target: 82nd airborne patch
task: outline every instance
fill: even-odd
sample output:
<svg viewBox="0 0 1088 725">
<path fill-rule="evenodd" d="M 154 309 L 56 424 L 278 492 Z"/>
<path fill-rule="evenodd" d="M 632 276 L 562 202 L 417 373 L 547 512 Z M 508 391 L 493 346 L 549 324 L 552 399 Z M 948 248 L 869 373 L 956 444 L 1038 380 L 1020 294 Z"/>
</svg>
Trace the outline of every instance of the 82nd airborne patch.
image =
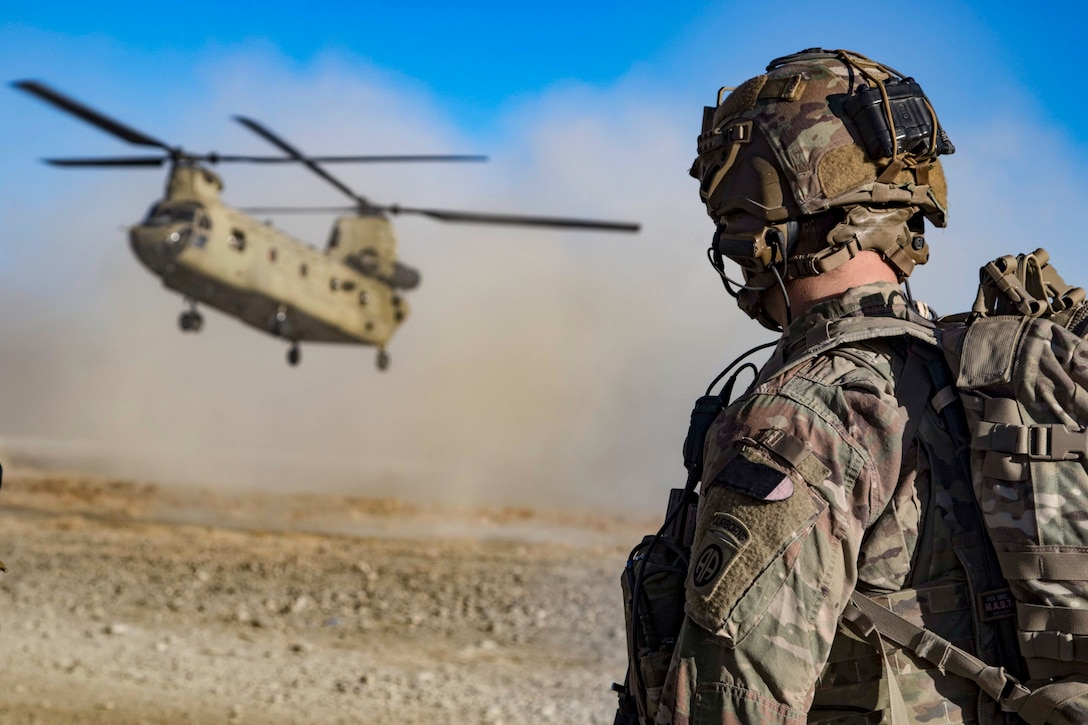
<svg viewBox="0 0 1088 725">
<path fill-rule="evenodd" d="M 692 587 L 701 594 L 707 595 L 713 590 L 716 582 L 734 559 L 747 545 L 751 539 L 751 534 L 746 525 L 731 514 L 719 513 L 714 516 L 707 529 L 700 552 L 694 560 L 690 570 Z"/>
</svg>

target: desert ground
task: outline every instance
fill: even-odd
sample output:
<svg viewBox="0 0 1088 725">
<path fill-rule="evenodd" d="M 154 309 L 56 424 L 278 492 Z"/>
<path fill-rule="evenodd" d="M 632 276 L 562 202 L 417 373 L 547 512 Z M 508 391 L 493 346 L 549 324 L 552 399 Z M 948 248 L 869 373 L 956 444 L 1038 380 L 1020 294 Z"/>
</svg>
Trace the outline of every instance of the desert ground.
<svg viewBox="0 0 1088 725">
<path fill-rule="evenodd" d="M 221 492 L 77 474 L 8 469 L 0 493 L 0 556 L 8 571 L 0 576 L 0 723 L 612 723 L 615 701 L 609 683 L 622 678 L 625 661 L 619 575 L 628 550 L 653 523 L 566 512 L 426 506 L 388 498 Z"/>
</svg>

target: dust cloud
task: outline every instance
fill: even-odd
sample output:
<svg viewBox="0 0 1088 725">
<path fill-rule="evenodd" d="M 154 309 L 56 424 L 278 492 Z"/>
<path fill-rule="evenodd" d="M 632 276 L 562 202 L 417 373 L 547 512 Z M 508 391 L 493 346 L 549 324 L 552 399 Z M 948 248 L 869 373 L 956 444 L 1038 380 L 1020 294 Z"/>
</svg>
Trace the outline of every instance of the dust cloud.
<svg viewBox="0 0 1088 725">
<path fill-rule="evenodd" d="M 721 346 L 706 333 L 736 318 L 699 262 L 706 223 L 689 203 L 688 130 L 666 115 L 621 102 L 625 88 L 587 105 L 583 90 L 530 101 L 512 112 L 498 143 L 461 135 L 422 92 L 394 90 L 381 77 L 359 80 L 339 68 L 320 68 L 313 77 L 238 59 L 180 110 L 182 119 L 154 118 L 125 107 L 99 107 L 138 128 L 194 148 L 263 153 L 270 150 L 228 121 L 231 113 L 253 115 L 309 153 L 454 152 L 490 154 L 490 164 L 336 167 L 333 173 L 376 202 L 445 208 L 634 220 L 644 224 L 639 236 L 454 225 L 404 217 L 395 221 L 403 259 L 423 270 L 423 286 L 408 298 L 413 314 L 391 343 L 392 370 L 378 373 L 371 348 L 305 345 L 299 369 L 286 366 L 284 344 L 210 310 L 200 336 L 182 335 L 175 326 L 182 299 L 164 290 L 130 255 L 122 226 L 136 221 L 161 191 L 163 173 L 50 170 L 51 194 L 7 210 L 17 256 L 4 265 L 1 398 L 6 462 L 83 468 L 112 475 L 207 485 L 403 496 L 407 498 L 579 508 L 603 505 L 656 508 L 661 492 L 679 479 L 679 446 L 691 401 L 719 365 Z M 226 201 L 235 205 L 338 204 L 340 195 L 304 170 L 222 167 Z M 34 138 L 33 150 L 41 155 L 79 153 L 80 139 L 101 134 L 66 118 L 67 138 Z M 275 219 L 300 240 L 323 247 L 332 218 Z M 30 100 L 14 98 L 45 118 L 56 112 Z M 299 114 L 298 108 L 324 108 L 321 115 Z M 278 91 L 269 101 L 258 82 Z"/>
<path fill-rule="evenodd" d="M 710 230 L 686 171 L 694 144 L 699 105 L 635 75 L 608 89 L 559 86 L 511 106 L 486 137 L 461 130 L 424 88 L 376 70 L 330 60 L 292 69 L 265 54 L 220 56 L 201 85 L 150 110 L 144 105 L 81 99 L 138 128 L 193 149 L 265 154 L 271 149 L 228 120 L 233 113 L 256 117 L 308 153 L 486 153 L 490 164 L 336 167 L 332 172 L 373 201 L 414 206 L 634 220 L 644 225 L 638 236 L 453 225 L 406 217 L 395 220 L 402 259 L 422 270 L 423 286 L 408 297 L 413 314 L 391 343 L 392 370 L 379 374 L 370 348 L 303 345 L 303 363 L 295 370 L 284 363 L 285 345 L 211 310 L 199 336 L 182 335 L 175 326 L 182 299 L 162 288 L 129 254 L 124 232 L 162 192 L 163 172 L 28 170 L 37 187 L 0 198 L 7 238 L 0 271 L 1 453 L 5 465 L 34 464 L 219 488 L 352 493 L 455 502 L 654 511 L 664 500 L 665 490 L 682 482 L 680 449 L 691 403 L 725 362 L 769 336 L 735 310 L 702 258 Z M 1084 253 L 1065 243 L 1058 210 L 1074 205 L 1072 173 L 1057 142 L 1039 144 L 1029 159 L 1010 140 L 1039 129 L 999 118 L 953 135 L 960 152 L 948 162 L 955 231 L 930 234 L 935 263 L 918 273 L 913 291 L 945 311 L 971 303 L 972 268 L 997 254 L 1048 245 L 1070 271 L 1083 267 Z M 344 199 L 305 169 L 222 167 L 226 201 L 232 205 L 335 204 Z M 27 156 L 123 153 L 118 144 L 30 99 L 11 99 L 49 131 L 26 140 Z M 323 248 L 331 217 L 275 219 L 294 236 Z M 1001 202 L 1013 187 L 1034 211 L 1032 240 L 1009 233 L 1019 221 Z M 1024 188 L 1040 164 L 1049 164 L 1046 178 Z"/>
</svg>

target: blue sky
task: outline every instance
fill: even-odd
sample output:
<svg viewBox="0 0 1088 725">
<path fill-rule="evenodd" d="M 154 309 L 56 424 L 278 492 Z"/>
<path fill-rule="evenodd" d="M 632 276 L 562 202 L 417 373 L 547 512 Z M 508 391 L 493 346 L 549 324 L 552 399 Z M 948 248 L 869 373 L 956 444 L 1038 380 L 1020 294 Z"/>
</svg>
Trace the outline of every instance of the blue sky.
<svg viewBox="0 0 1088 725">
<path fill-rule="evenodd" d="M 123 77 L 161 78 L 162 72 L 186 73 L 199 59 L 229 48 L 256 44 L 273 48 L 287 60 L 302 65 L 329 53 L 352 54 L 423 84 L 455 107 L 459 116 L 480 119 L 501 109 L 510 98 L 536 92 L 560 81 L 607 85 L 641 65 L 675 70 L 676 60 L 701 58 L 704 63 L 733 49 L 791 48 L 791 36 L 828 44 L 825 37 L 875 56 L 880 47 L 911 48 L 910 57 L 930 55 L 939 60 L 959 59 L 972 71 L 961 84 L 1013 83 L 1027 87 L 1055 120 L 1084 140 L 1076 91 L 1069 86 L 1069 73 L 1078 67 L 1088 12 L 1077 3 L 997 3 L 915 2 L 908 11 L 891 3 L 861 13 L 847 4 L 784 2 L 757 7 L 727 2 L 559 2 L 519 5 L 507 3 L 424 3 L 269 2 L 260 7 L 195 0 L 180 10 L 138 2 L 74 3 L 5 2 L 2 25 L 4 67 L 11 68 L 48 60 L 58 45 L 69 45 L 74 54 L 93 47 L 97 63 Z M 688 79 L 704 75 L 688 68 Z"/>
<path fill-rule="evenodd" d="M 423 270 L 424 284 L 412 297 L 413 316 L 393 342 L 393 371 L 377 376 L 369 351 L 313 348 L 298 371 L 285 368 L 280 344 L 213 314 L 199 339 L 178 334 L 173 321 L 182 305 L 131 259 L 123 233 L 161 192 L 162 172 L 60 171 L 37 162 L 49 155 L 114 155 L 134 149 L 5 86 L 0 89 L 0 360 L 0 399 L 11 414 L 0 425 L 0 437 L 97 441 L 146 462 L 150 474 L 202 480 L 266 481 L 269 468 L 300 470 L 319 458 L 328 480 L 395 481 L 442 478 L 460 496 L 522 502 L 600 503 L 624 484 L 629 505 L 657 508 L 661 490 L 679 480 L 679 449 L 692 399 L 730 357 L 765 337 L 731 306 L 702 256 L 710 230 L 687 172 L 702 111 L 721 85 L 737 85 L 777 56 L 814 45 L 855 49 L 919 79 L 959 151 L 946 160 L 952 210 L 950 228 L 930 233 L 934 261 L 916 274 L 914 291 L 944 311 L 970 304 L 977 267 L 992 256 L 1046 246 L 1067 278 L 1087 283 L 1088 255 L 1076 226 L 1088 136 L 1081 110 L 1078 52 L 1088 26 L 1088 10 L 1060 5 L 923 1 L 901 4 L 634 2 L 515 4 L 267 2 L 258 7 L 198 1 L 177 9 L 146 3 L 5 3 L 0 18 L 0 79 L 41 79 L 134 127 L 192 150 L 268 153 L 268 147 L 229 119 L 237 112 L 256 117 L 307 151 L 330 153 L 486 152 L 492 162 L 470 168 L 337 168 L 344 180 L 376 201 L 458 208 L 636 219 L 645 227 L 636 238 L 469 228 L 406 218 L 396 223 L 403 256 Z M 338 203 L 337 193 L 301 170 L 222 169 L 230 204 Z M 290 233 L 321 247 L 331 219 L 281 220 Z"/>
</svg>

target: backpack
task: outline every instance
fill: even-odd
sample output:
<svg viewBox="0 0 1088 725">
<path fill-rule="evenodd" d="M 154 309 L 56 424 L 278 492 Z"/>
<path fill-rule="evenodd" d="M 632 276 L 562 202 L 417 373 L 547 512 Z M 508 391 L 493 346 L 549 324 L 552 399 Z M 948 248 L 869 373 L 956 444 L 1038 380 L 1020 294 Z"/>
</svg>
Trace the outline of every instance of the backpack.
<svg viewBox="0 0 1088 725">
<path fill-rule="evenodd" d="M 969 429 L 972 485 L 984 524 L 1015 604 L 1018 645 L 1030 679 L 1024 685 L 946 643 L 922 642 L 933 637 L 923 631 L 909 632 L 866 602 L 860 609 L 880 619 L 869 618 L 883 635 L 889 627 L 901 636 L 889 637 L 934 662 L 944 661 L 951 671 L 971 677 L 1007 710 L 1016 711 L 1028 724 L 1088 722 L 1088 557 L 1088 341 L 1084 337 L 1088 316 L 1084 289 L 1068 286 L 1051 265 L 1043 248 L 1031 254 L 1001 257 L 982 268 L 978 295 L 971 313 L 938 322 L 936 340 L 954 377 L 954 396 L 939 393 L 933 405 L 945 405 L 958 397 Z M 965 669 L 961 673 L 947 663 L 951 658 Z"/>
<path fill-rule="evenodd" d="M 1067 285 L 1053 268 L 1044 249 L 1031 254 L 1001 257 L 982 268 L 977 298 L 971 312 L 937 320 L 894 321 L 846 318 L 830 325 L 821 338 L 773 368 L 774 375 L 846 342 L 907 335 L 940 349 L 954 381 L 929 401 L 938 411 L 960 401 L 969 437 L 972 487 L 1012 599 L 994 599 L 993 607 L 1015 606 L 1018 644 L 1030 678 L 1025 683 L 908 621 L 857 591 L 844 613 L 844 624 L 865 637 L 883 654 L 881 638 L 895 642 L 952 673 L 972 680 L 1007 711 L 1015 712 L 1030 725 L 1088 723 L 1088 426 L 1088 308 L 1084 290 Z M 890 724 L 908 721 L 908 714 L 885 658 L 885 677 L 891 692 Z M 644 720 L 616 718 L 618 723 L 652 722 L 656 694 L 636 687 L 627 690 L 639 704 Z M 652 653 L 655 673 L 668 659 L 660 647 L 651 653 L 641 649 L 643 663 Z M 674 593 L 683 605 L 683 577 Z"/>
</svg>

